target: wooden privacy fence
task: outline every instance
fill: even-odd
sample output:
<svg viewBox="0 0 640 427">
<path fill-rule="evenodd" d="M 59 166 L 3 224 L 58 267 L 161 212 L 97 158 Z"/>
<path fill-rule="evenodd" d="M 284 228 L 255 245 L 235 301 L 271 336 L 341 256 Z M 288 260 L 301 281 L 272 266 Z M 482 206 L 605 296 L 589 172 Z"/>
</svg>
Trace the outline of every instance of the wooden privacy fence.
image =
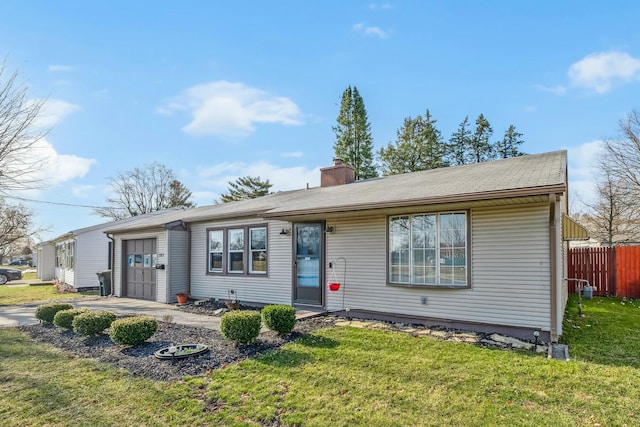
<svg viewBox="0 0 640 427">
<path fill-rule="evenodd" d="M 611 248 L 604 247 L 592 248 L 577 248 L 568 250 L 568 278 L 587 279 L 591 285 L 596 287 L 595 295 L 604 296 L 613 296 L 633 298 L 640 298 L 640 246 L 620 246 Z M 570 281 L 567 285 L 570 293 L 576 293 L 576 282 Z"/>
</svg>

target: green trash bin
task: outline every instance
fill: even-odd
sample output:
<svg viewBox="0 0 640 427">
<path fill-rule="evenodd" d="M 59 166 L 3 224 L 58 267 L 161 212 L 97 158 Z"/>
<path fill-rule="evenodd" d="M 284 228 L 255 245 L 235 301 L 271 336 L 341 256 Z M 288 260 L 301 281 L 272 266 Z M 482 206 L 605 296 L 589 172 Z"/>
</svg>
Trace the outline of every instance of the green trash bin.
<svg viewBox="0 0 640 427">
<path fill-rule="evenodd" d="M 100 296 L 109 296 L 111 293 L 111 270 L 103 270 L 105 271 L 100 271 L 96 273 L 98 277 L 100 285 Z"/>
</svg>

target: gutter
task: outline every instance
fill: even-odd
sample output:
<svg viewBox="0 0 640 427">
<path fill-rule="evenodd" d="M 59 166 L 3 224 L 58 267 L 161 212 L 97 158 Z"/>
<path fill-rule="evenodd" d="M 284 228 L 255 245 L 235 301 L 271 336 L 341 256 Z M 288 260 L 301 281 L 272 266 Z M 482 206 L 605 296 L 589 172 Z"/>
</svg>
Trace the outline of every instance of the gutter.
<svg viewBox="0 0 640 427">
<path fill-rule="evenodd" d="M 503 190 L 440 196 L 436 197 L 413 199 L 399 200 L 388 202 L 371 202 L 349 205 L 325 205 L 316 208 L 283 210 L 267 211 L 262 214 L 266 218 L 274 218 L 289 217 L 293 215 L 302 215 L 336 213 L 336 211 L 345 212 L 365 210 L 396 208 L 400 208 L 417 205 L 443 204 L 450 203 L 468 202 L 499 199 L 536 196 L 566 192 L 566 186 L 564 183 L 550 186 L 527 188 L 515 190 Z"/>
</svg>

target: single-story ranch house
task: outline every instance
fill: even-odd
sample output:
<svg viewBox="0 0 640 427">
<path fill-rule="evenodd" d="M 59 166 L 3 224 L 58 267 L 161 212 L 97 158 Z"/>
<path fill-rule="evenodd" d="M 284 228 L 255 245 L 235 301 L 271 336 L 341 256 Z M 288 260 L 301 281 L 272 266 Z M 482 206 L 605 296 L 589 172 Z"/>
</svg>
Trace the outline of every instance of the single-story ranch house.
<svg viewBox="0 0 640 427">
<path fill-rule="evenodd" d="M 236 295 L 244 303 L 267 304 L 278 303 L 329 311 L 349 310 L 352 316 L 405 319 L 412 322 L 432 323 L 493 332 L 509 328 L 512 334 L 531 337 L 534 331 L 554 341 L 562 334 L 562 321 L 567 297 L 565 253 L 570 232 L 581 228 L 567 217 L 567 167 L 566 150 L 489 162 L 355 181 L 353 168 L 336 159 L 333 166 L 321 169 L 321 186 L 277 193 L 255 199 L 195 208 L 140 218 L 105 230 L 114 240 L 113 282 L 115 295 L 173 303 L 179 291 L 187 292 L 194 298 L 228 299 Z M 331 291 L 326 283 L 341 283 L 338 290 Z"/>
</svg>

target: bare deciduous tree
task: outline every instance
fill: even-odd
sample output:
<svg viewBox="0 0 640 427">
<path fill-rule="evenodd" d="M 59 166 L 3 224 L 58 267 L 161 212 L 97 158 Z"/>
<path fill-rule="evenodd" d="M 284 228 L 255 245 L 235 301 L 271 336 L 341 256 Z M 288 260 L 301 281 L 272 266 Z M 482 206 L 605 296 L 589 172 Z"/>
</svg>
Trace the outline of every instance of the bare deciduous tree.
<svg viewBox="0 0 640 427">
<path fill-rule="evenodd" d="M 27 87 L 19 85 L 17 81 L 17 72 L 7 76 L 6 61 L 0 64 L 0 194 L 8 194 L 13 191 L 39 187 L 41 182 L 36 173 L 43 166 L 44 160 L 33 151 L 38 140 L 44 136 L 45 132 L 34 131 L 34 122 L 43 106 L 44 100 L 34 101 L 27 99 Z"/>
<path fill-rule="evenodd" d="M 605 153 L 603 161 L 607 166 L 613 176 L 626 183 L 631 187 L 634 187 L 640 191 L 640 112 L 634 110 L 619 122 L 619 136 L 605 141 Z"/>
<path fill-rule="evenodd" d="M 589 213 L 583 217 L 583 221 L 590 231 L 591 236 L 610 246 L 621 242 L 636 241 L 640 240 L 640 209 L 635 201 L 637 192 L 623 181 L 615 177 L 611 170 L 611 166 L 607 164 L 601 164 L 602 173 L 597 183 L 596 202 L 586 205 L 589 209 Z"/>
<path fill-rule="evenodd" d="M 47 231 L 43 229 L 34 229 L 32 221 L 33 215 L 33 211 L 21 204 L 13 205 L 6 204 L 5 199 L 0 197 L 0 258 L 7 256 L 24 254 L 25 248 L 31 244 L 32 238 L 37 237 L 40 232 Z"/>
<path fill-rule="evenodd" d="M 189 200 L 192 193 L 176 179 L 173 171 L 164 165 L 156 162 L 143 167 L 137 167 L 132 170 L 120 173 L 115 177 L 110 177 L 109 180 L 114 196 L 107 199 L 108 207 L 95 209 L 95 213 L 101 216 L 117 220 L 178 206 L 191 207 L 195 205 Z"/>
</svg>

